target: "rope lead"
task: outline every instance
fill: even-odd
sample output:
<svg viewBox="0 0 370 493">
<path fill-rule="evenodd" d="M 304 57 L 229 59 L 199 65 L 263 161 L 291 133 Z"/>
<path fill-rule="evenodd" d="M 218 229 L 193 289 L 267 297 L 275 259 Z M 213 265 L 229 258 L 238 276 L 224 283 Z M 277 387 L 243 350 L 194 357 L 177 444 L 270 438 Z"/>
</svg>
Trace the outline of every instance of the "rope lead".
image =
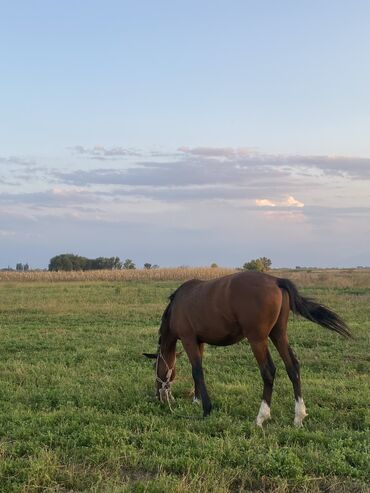
<svg viewBox="0 0 370 493">
<path fill-rule="evenodd" d="M 173 369 L 169 367 L 161 352 L 160 348 L 159 350 L 156 365 L 156 381 L 160 383 L 161 387 L 159 390 L 160 403 L 168 402 L 167 403 L 172 414 L 174 412 L 170 404 L 170 400 L 174 401 L 175 400 L 172 395 L 170 386 L 171 384 L 170 380 L 172 375 Z M 166 380 L 162 380 L 158 375 L 158 366 L 160 357 L 166 366 L 167 370 L 166 376 Z"/>
</svg>

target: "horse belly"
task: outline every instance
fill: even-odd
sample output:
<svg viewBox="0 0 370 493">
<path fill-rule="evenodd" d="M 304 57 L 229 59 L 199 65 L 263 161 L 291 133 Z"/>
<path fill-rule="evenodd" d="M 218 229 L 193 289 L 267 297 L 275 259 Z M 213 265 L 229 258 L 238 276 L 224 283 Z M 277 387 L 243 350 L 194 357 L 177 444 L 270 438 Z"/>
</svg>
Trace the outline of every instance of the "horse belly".
<svg viewBox="0 0 370 493">
<path fill-rule="evenodd" d="M 202 342 L 212 345 L 219 346 L 226 346 L 234 344 L 242 340 L 244 337 L 239 325 L 235 323 L 227 323 L 219 325 L 214 323 L 211 327 L 206 324 L 197 328 L 196 332 L 197 334 L 197 339 Z"/>
</svg>

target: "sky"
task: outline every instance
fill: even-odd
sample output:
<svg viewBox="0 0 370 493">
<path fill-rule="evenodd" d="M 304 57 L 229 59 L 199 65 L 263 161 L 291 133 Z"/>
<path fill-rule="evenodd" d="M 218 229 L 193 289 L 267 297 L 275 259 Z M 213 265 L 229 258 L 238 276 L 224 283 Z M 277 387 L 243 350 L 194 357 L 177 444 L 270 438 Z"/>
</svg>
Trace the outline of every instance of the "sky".
<svg viewBox="0 0 370 493">
<path fill-rule="evenodd" d="M 69 252 L 89 257 L 114 256 L 133 259 L 139 267 L 145 262 L 166 266 L 218 264 L 233 267 L 260 256 L 270 257 L 274 267 L 314 266 L 321 267 L 349 267 L 370 264 L 370 5 L 369 1 L 238 1 L 166 1 L 162 0 L 65 2 L 15 1 L 1 3 L 0 30 L 0 267 L 14 266 L 18 261 L 44 269 L 53 255 Z"/>
</svg>

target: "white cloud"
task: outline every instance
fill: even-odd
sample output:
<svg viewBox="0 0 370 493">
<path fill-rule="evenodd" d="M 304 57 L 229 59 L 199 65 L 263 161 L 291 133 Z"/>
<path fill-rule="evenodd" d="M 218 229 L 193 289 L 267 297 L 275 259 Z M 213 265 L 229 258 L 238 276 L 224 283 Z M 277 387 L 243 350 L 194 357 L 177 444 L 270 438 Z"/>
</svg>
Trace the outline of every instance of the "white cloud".
<svg viewBox="0 0 370 493">
<path fill-rule="evenodd" d="M 304 203 L 296 199 L 292 196 L 288 196 L 286 200 L 282 201 L 281 204 L 282 206 L 295 207 L 302 208 L 304 207 Z"/>
<path fill-rule="evenodd" d="M 255 202 L 257 206 L 262 207 L 291 207 L 302 208 L 304 207 L 304 203 L 294 198 L 293 196 L 289 195 L 286 199 L 279 201 L 273 201 L 269 199 L 256 199 Z"/>
<path fill-rule="evenodd" d="M 276 203 L 268 199 L 256 199 L 255 202 L 257 206 L 262 207 L 276 207 Z"/>
</svg>

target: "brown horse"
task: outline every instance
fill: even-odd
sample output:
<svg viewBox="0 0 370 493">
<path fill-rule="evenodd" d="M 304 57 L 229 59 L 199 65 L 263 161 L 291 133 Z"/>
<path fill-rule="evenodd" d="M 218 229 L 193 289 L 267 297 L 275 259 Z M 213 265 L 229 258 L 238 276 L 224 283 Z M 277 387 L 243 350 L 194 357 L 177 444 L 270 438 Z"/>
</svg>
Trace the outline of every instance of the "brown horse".
<svg viewBox="0 0 370 493">
<path fill-rule="evenodd" d="M 268 337 L 272 340 L 284 363 L 289 377 L 293 385 L 295 400 L 295 426 L 302 426 L 303 419 L 307 414 L 301 391 L 299 363 L 288 342 L 287 325 L 290 311 L 349 338 L 351 334 L 344 320 L 326 307 L 300 295 L 292 281 L 256 272 L 242 272 L 207 281 L 193 280 L 185 282 L 169 297 L 170 301 L 163 314 L 159 334 L 158 350 L 156 354 L 143 353 L 146 357 L 156 358 L 156 395 L 162 400 L 172 398 L 170 387 L 175 377 L 176 343 L 180 339 L 190 361 L 195 385 L 194 400 L 202 399 L 204 418 L 211 413 L 211 404 L 205 384 L 202 366 L 202 356 L 205 343 L 217 346 L 224 346 L 234 344 L 244 339 L 248 340 L 259 367 L 264 384 L 262 401 L 256 421 L 258 426 L 262 426 L 263 422 L 270 418 L 270 409 L 274 378 L 276 370 L 268 348 Z"/>
</svg>

